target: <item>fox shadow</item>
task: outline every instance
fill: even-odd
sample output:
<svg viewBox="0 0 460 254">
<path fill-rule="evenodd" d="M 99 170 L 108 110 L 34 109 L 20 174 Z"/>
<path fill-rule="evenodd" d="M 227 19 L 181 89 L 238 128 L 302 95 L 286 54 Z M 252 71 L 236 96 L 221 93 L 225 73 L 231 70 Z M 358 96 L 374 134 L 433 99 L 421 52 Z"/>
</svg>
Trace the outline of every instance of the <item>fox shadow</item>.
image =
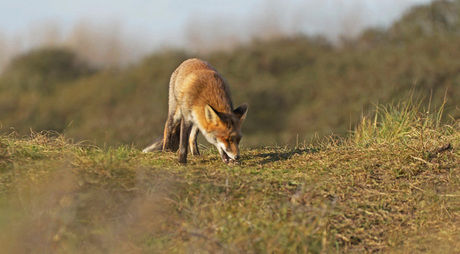
<svg viewBox="0 0 460 254">
<path fill-rule="evenodd" d="M 284 151 L 277 151 L 265 153 L 263 153 L 255 155 L 256 158 L 263 158 L 262 160 L 257 163 L 260 165 L 264 165 L 264 164 L 287 160 L 297 155 L 300 155 L 308 153 L 315 153 L 319 151 L 318 149 L 306 148 L 297 148 L 292 150 Z"/>
</svg>

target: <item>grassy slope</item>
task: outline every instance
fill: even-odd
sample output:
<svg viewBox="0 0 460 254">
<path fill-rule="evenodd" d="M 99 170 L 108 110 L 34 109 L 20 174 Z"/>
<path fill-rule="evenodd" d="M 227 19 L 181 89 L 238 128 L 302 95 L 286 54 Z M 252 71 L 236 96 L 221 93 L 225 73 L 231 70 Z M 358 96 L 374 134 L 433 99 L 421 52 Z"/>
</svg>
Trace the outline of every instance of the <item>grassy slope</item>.
<svg viewBox="0 0 460 254">
<path fill-rule="evenodd" d="M 419 113 L 418 106 L 410 103 L 404 103 L 395 106 L 379 107 L 375 118 L 363 121 L 360 128 L 346 138 L 330 138 L 317 144 L 292 148 L 268 147 L 261 149 L 244 149 L 241 164 L 228 166 L 221 162 L 215 150 L 205 148 L 202 156 L 191 158 L 188 166 L 178 166 L 175 153 L 141 154 L 138 150 L 125 147 L 102 149 L 82 144 L 74 144 L 58 135 L 34 134 L 29 138 L 1 136 L 0 144 L 0 246 L 9 253 L 22 252 L 47 253 L 54 251 L 61 253 L 169 253 L 190 251 L 198 253 L 284 252 L 387 251 L 397 252 L 422 251 L 445 253 L 460 252 L 460 126 L 458 122 L 447 126 L 439 122 L 441 111 L 431 114 Z"/>
</svg>

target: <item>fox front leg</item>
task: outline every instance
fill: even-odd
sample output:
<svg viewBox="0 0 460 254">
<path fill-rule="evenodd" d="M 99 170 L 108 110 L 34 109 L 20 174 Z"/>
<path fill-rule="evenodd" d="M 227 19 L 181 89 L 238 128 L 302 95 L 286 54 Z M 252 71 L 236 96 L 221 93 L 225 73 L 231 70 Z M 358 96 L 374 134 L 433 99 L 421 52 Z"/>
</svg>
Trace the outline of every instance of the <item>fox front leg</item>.
<svg viewBox="0 0 460 254">
<path fill-rule="evenodd" d="M 193 125 L 189 139 L 189 144 L 192 156 L 193 155 L 200 155 L 197 143 L 197 138 L 199 131 L 197 125 Z"/>
<path fill-rule="evenodd" d="M 186 164 L 187 160 L 187 156 L 189 141 L 190 134 L 192 129 L 192 122 L 188 122 L 183 118 L 182 117 L 181 123 L 180 136 L 179 155 L 179 163 L 181 163 Z"/>
</svg>

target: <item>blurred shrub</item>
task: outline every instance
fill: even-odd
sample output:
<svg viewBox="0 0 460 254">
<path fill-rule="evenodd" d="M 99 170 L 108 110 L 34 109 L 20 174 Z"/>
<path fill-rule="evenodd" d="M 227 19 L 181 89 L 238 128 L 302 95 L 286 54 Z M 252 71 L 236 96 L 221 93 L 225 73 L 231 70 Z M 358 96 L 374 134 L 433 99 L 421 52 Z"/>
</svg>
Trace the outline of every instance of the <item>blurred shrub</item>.
<svg viewBox="0 0 460 254">
<path fill-rule="evenodd" d="M 25 54 L 19 56 L 13 59 L 0 78 L 0 119 L 3 125 L 15 127 L 20 131 L 28 130 L 32 127 L 36 129 L 53 129 L 62 130 L 62 127 L 58 126 L 54 120 L 52 121 L 46 117 L 46 113 L 43 109 L 44 104 L 49 103 L 55 100 L 55 92 L 59 87 L 67 85 L 72 81 L 89 75 L 95 72 L 88 64 L 82 61 L 72 52 L 68 50 L 60 48 L 46 48 L 42 49 L 37 49 Z"/>
<path fill-rule="evenodd" d="M 80 140 L 88 139 L 96 140 L 98 144 L 106 144 L 133 143 L 138 137 L 142 137 L 142 144 L 145 145 L 162 132 L 167 115 L 168 87 L 170 77 L 175 68 L 183 61 L 188 58 L 185 53 L 172 51 L 146 57 L 140 64 L 124 69 L 113 69 L 105 70 L 86 78 L 81 79 L 59 90 L 55 99 L 52 103 L 44 103 L 45 112 L 53 112 L 53 117 L 60 119 L 65 124 L 67 134 Z M 71 122 L 71 127 L 67 127 Z"/>
<path fill-rule="evenodd" d="M 415 7 L 402 18 L 394 24 L 388 33 L 395 39 L 413 39 L 426 36 L 438 36 L 453 35 L 460 36 L 460 0 L 455 0 L 453 1 L 434 1 L 428 5 Z"/>
<path fill-rule="evenodd" d="M 52 92 L 57 84 L 62 84 L 66 82 L 89 74 L 93 72 L 91 68 L 87 64 L 83 62 L 72 52 L 66 49 L 54 48 L 36 49 L 26 54 L 21 55 L 13 59 L 5 71 L 0 83 L 0 88 L 4 89 L 15 90 L 21 92 L 38 92 L 44 94 L 48 94 Z"/>
</svg>

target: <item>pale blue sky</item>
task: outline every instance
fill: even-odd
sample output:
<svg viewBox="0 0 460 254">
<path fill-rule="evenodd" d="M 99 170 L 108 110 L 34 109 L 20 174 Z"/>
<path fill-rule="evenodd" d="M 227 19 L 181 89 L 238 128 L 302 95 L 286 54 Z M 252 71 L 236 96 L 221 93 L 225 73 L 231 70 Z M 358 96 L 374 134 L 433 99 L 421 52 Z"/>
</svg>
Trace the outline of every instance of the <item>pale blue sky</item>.
<svg viewBox="0 0 460 254">
<path fill-rule="evenodd" d="M 97 23 L 119 22 L 127 29 L 143 29 L 154 34 L 158 32 L 169 31 L 182 31 L 183 27 L 192 16 L 197 15 L 204 16 L 208 15 L 215 16 L 222 14 L 243 17 L 247 16 L 257 4 L 263 3 L 264 1 L 237 0 L 229 1 L 216 1 L 208 0 L 196 1 L 174 0 L 155 1 L 141 0 L 125 1 L 127 0 L 83 0 L 73 1 L 51 0 L 30 1 L 18 0 L 0 0 L 0 31 L 4 33 L 13 33 L 22 32 L 34 27 L 37 23 L 44 22 L 58 22 L 64 29 L 68 29 L 78 21 L 85 20 Z"/>
<path fill-rule="evenodd" d="M 73 1 L 51 0 L 14 0 L 0 0 L 0 32 L 11 34 L 25 31 L 40 22 L 57 22 L 65 29 L 69 29 L 72 25 L 81 20 L 87 20 L 97 23 L 119 22 L 127 29 L 139 29 L 154 34 L 159 32 L 182 33 L 187 23 L 194 18 L 205 19 L 209 16 L 209 21 L 216 20 L 221 16 L 225 19 L 232 19 L 248 21 L 252 15 L 263 15 L 264 9 L 270 8 L 280 16 L 284 21 L 293 23 L 297 19 L 305 24 L 298 24 L 303 30 L 327 33 L 327 27 L 320 26 L 320 31 L 316 31 L 314 23 L 324 21 L 336 25 L 335 20 L 354 11 L 359 12 L 366 23 L 370 25 L 382 24 L 386 25 L 399 15 L 410 5 L 429 2 L 429 0 L 315 0 L 306 1 L 294 0 L 289 1 L 271 0 L 226 0 L 222 1 L 208 0 L 195 1 L 179 0 L 165 0 L 161 1 L 143 0 L 83 0 Z M 225 25 L 232 26 L 231 21 Z"/>
<path fill-rule="evenodd" d="M 0 0 L 0 47 L 7 44 L 6 48 L 16 46 L 15 51 L 24 50 L 38 44 L 37 37 L 43 36 L 44 30 L 50 24 L 64 37 L 74 29 L 78 23 L 86 22 L 97 34 L 109 33 L 115 29 L 119 36 L 130 40 L 127 44 L 140 49 L 139 55 L 166 46 L 198 48 L 204 49 L 219 46 L 224 46 L 247 41 L 254 36 L 265 37 L 275 34 L 293 34 L 297 33 L 322 34 L 334 41 L 341 34 L 356 34 L 366 27 L 373 26 L 388 26 L 411 6 L 430 2 L 430 0 L 286 0 L 203 0 L 199 1 L 173 0 L 154 1 L 150 0 L 78 0 L 74 1 L 52 0 Z"/>
</svg>

